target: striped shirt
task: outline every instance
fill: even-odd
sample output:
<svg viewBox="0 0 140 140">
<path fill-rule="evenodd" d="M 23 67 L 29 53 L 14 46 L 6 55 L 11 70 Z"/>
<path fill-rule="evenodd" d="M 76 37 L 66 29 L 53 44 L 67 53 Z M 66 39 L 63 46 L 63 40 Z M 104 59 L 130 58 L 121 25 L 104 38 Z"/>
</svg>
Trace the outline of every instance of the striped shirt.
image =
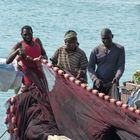
<svg viewBox="0 0 140 140">
<path fill-rule="evenodd" d="M 55 53 L 53 57 L 51 58 L 56 61 L 58 66 L 62 69 L 67 71 L 75 77 L 78 75 L 78 71 L 82 71 L 84 74 L 83 78 L 87 81 L 87 75 L 86 77 L 87 69 L 88 61 L 86 55 L 84 51 L 78 47 L 77 47 L 75 51 L 69 52 L 68 53 L 65 46 L 61 46 L 63 47 L 58 48 Z"/>
</svg>

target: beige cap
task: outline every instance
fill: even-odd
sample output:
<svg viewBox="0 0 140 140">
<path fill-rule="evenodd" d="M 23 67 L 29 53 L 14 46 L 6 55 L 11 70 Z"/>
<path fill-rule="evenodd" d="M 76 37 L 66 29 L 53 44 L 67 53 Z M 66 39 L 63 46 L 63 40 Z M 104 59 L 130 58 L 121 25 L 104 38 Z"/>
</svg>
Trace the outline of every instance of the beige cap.
<svg viewBox="0 0 140 140">
<path fill-rule="evenodd" d="M 73 37 L 77 38 L 77 33 L 73 31 L 68 31 L 70 32 L 66 32 L 64 36 L 64 40 L 71 38 L 75 38 Z"/>
</svg>

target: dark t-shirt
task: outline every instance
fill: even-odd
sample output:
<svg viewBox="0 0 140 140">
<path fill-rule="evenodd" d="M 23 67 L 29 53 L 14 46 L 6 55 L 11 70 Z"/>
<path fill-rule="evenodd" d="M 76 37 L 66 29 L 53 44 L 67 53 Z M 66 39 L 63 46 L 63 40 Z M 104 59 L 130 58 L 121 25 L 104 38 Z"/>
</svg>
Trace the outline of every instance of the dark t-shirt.
<svg viewBox="0 0 140 140">
<path fill-rule="evenodd" d="M 113 42 L 113 46 L 110 48 L 109 49 L 107 48 L 102 44 L 94 48 L 92 52 L 91 53 L 89 61 L 88 69 L 91 79 L 94 81 L 98 78 L 102 80 L 104 83 L 108 83 L 112 81 L 114 77 L 117 77 L 119 80 L 122 75 L 124 71 L 125 65 L 125 54 L 124 47 L 118 44 L 114 43 Z"/>
</svg>

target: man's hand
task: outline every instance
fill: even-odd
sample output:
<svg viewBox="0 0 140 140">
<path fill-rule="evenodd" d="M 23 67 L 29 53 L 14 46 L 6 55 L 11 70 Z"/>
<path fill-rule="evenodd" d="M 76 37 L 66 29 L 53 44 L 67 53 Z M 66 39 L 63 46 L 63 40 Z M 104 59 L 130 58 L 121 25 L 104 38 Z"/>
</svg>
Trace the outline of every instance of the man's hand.
<svg viewBox="0 0 140 140">
<path fill-rule="evenodd" d="M 99 88 L 103 87 L 103 81 L 99 79 L 96 79 L 94 85 L 95 83 L 96 88 Z"/>
<path fill-rule="evenodd" d="M 41 62 L 42 56 L 41 56 L 34 58 L 33 61 L 40 62 Z"/>
<path fill-rule="evenodd" d="M 22 48 L 18 48 L 17 52 L 18 50 L 18 55 L 22 57 L 26 57 L 26 56 L 23 49 Z"/>
<path fill-rule="evenodd" d="M 112 81 L 112 83 L 118 83 L 118 78 L 116 77 L 114 77 Z"/>
<path fill-rule="evenodd" d="M 56 62 L 58 61 L 53 58 L 50 58 L 50 62 L 51 61 L 53 66 L 56 66 L 58 62 Z"/>
<path fill-rule="evenodd" d="M 48 60 L 41 55 L 41 56 L 38 57 L 33 59 L 33 62 L 34 60 L 37 64 L 38 63 L 42 62 L 46 64 L 47 62 L 48 64 Z"/>
<path fill-rule="evenodd" d="M 86 71 L 84 70 L 78 70 L 77 74 L 76 79 L 79 79 L 85 77 Z"/>
</svg>

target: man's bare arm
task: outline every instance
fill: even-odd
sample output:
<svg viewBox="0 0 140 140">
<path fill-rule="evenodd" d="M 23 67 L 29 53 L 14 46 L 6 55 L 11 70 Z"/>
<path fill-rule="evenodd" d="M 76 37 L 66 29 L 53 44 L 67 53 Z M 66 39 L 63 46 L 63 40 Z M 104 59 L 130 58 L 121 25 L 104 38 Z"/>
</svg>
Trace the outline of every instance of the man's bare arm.
<svg viewBox="0 0 140 140">
<path fill-rule="evenodd" d="M 43 58 L 48 60 L 48 57 L 44 48 L 43 47 L 41 40 L 38 38 L 36 38 L 36 42 L 40 45 L 41 49 L 41 54 L 43 57 Z"/>
<path fill-rule="evenodd" d="M 20 43 L 17 43 L 13 48 L 11 52 L 8 56 L 6 60 L 7 65 L 8 64 L 12 63 L 16 56 L 18 55 L 21 48 L 19 47 L 21 46 Z"/>
</svg>

